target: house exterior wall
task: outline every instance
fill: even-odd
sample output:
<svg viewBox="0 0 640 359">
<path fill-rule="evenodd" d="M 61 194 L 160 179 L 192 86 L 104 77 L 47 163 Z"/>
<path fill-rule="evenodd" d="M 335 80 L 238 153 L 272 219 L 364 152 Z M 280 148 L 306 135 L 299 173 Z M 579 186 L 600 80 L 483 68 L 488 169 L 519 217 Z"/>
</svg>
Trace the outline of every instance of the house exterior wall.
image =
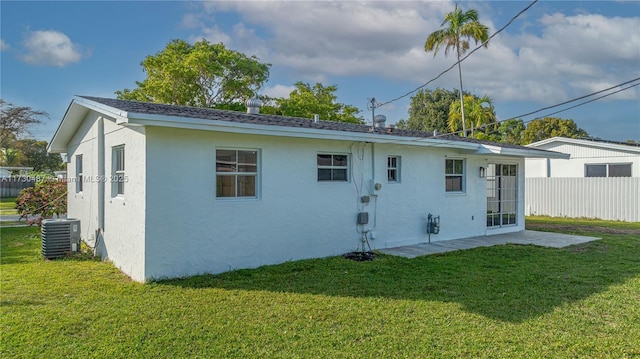
<svg viewBox="0 0 640 359">
<path fill-rule="evenodd" d="M 145 144 L 144 127 L 132 129 L 117 125 L 113 119 L 104 117 L 90 110 L 70 142 L 67 153 L 68 157 L 67 175 L 68 181 L 68 217 L 80 219 L 81 223 L 82 239 L 96 248 L 97 253 L 136 280 L 143 281 L 145 277 L 144 266 L 145 170 Z M 127 178 L 124 196 L 112 196 L 112 147 L 125 144 L 125 174 Z M 83 182 L 82 191 L 77 192 L 76 155 L 83 155 Z M 104 192 L 99 188 L 104 185 Z"/>
<path fill-rule="evenodd" d="M 373 230 L 372 249 L 427 242 L 426 217 L 428 213 L 441 216 L 441 232 L 430 239 L 434 241 L 520 230 L 524 229 L 524 160 L 511 158 L 496 158 L 458 153 L 443 149 L 343 141 L 262 136 L 150 127 L 146 128 L 145 192 L 144 241 L 144 280 L 204 273 L 216 273 L 241 268 L 249 268 L 291 260 L 336 255 L 361 248 L 362 229 Z M 488 163 L 517 163 L 520 180 L 518 184 L 518 225 L 486 230 L 486 180 L 478 175 L 479 166 L 486 167 Z M 259 150 L 258 199 L 216 199 L 215 152 L 218 148 Z M 349 182 L 317 182 L 317 153 L 349 154 Z M 445 193 L 445 158 L 465 159 L 465 190 L 463 194 Z M 387 156 L 400 156 L 400 183 L 387 183 Z M 369 225 L 356 226 L 357 212 L 369 212 Z M 371 195 L 369 204 L 360 203 L 360 197 Z M 383 186 L 377 191 L 374 183 L 379 183 Z"/>
<path fill-rule="evenodd" d="M 632 177 L 640 177 L 640 155 L 631 151 L 625 151 L 614 149 L 609 149 L 593 146 L 565 143 L 559 141 L 546 144 L 535 148 L 571 154 L 571 158 L 567 160 L 563 159 L 526 159 L 526 171 L 527 177 L 585 177 L 585 164 L 593 164 L 631 163 Z"/>
</svg>

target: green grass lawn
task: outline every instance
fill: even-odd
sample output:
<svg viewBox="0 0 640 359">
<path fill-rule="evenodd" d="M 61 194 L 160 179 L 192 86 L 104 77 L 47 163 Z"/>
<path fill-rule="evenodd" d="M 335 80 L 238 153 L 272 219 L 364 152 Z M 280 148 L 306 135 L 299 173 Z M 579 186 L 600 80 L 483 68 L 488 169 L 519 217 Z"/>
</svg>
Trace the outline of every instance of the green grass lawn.
<svg viewBox="0 0 640 359">
<path fill-rule="evenodd" d="M 600 221 L 533 218 L 528 221 L 535 230 L 547 229 L 603 237 L 600 241 L 559 249 L 514 245 L 496 246 L 409 259 L 382 255 L 372 262 L 354 262 L 338 257 L 299 261 L 218 275 L 208 275 L 144 284 L 133 283 L 110 264 L 81 257 L 46 262 L 39 254 L 40 241 L 37 228 L 1 228 L 1 261 L 0 357 L 176 358 L 187 357 L 216 358 L 371 358 L 436 358 L 640 358 L 640 225 Z"/>
<path fill-rule="evenodd" d="M 12 215 L 17 214 L 16 208 L 15 197 L 10 197 L 12 198 L 0 198 L 0 215 Z"/>
</svg>

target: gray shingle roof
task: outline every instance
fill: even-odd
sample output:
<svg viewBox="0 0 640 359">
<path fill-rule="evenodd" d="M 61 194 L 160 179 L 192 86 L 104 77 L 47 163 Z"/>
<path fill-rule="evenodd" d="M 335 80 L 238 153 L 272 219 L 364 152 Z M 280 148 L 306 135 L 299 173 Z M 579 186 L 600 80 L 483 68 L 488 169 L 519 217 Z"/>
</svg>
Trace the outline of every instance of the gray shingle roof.
<svg viewBox="0 0 640 359">
<path fill-rule="evenodd" d="M 320 121 L 316 123 L 311 119 L 263 114 L 249 114 L 243 112 L 184 106 L 142 102 L 87 96 L 77 96 L 79 97 L 127 112 L 132 113 L 170 116 L 210 120 L 226 121 L 238 123 L 314 129 L 361 133 L 371 133 L 373 128 L 369 125 L 327 121 Z M 443 135 L 433 136 L 433 133 L 413 130 L 404 130 L 395 128 L 391 130 L 386 129 L 376 129 L 375 133 L 393 136 L 427 138 L 490 145 L 507 148 L 531 150 L 531 148 L 516 145 L 486 141 L 452 135 Z M 538 150 L 542 152 L 550 152 L 543 150 Z"/>
</svg>

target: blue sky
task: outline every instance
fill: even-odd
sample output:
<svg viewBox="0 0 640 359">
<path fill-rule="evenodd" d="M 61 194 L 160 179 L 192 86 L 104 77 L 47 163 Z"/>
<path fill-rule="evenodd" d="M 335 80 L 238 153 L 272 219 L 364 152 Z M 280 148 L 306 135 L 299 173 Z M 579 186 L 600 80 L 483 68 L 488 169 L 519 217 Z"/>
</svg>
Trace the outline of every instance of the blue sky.
<svg viewBox="0 0 640 359">
<path fill-rule="evenodd" d="M 5 101 L 49 112 L 50 120 L 32 130 L 32 136 L 49 141 L 74 94 L 115 98 L 114 91 L 132 87 L 145 76 L 140 65 L 145 56 L 161 51 L 171 39 L 183 39 L 194 42 L 204 38 L 212 42 L 222 42 L 228 47 L 272 64 L 269 80 L 262 89 L 263 94 L 286 97 L 296 81 L 338 85 L 338 101 L 361 108 L 364 119 L 371 119 L 366 102 L 372 97 L 384 102 L 405 94 L 430 80 L 455 62 L 442 51 L 435 57 L 422 51 L 427 35 L 438 29 L 446 12 L 453 10 L 454 2 L 382 1 L 263 1 L 185 2 L 148 1 L 137 2 L 83 1 L 57 2 L 1 1 L 0 94 Z M 490 42 L 489 48 L 478 51 L 462 63 L 465 90 L 492 97 L 500 121 L 610 87 L 640 77 L 640 1 L 539 1 Z M 553 116 L 572 119 L 592 136 L 613 140 L 640 140 L 640 85 L 611 96 Z M 463 9 L 475 8 L 492 34 L 531 2 L 527 1 L 458 2 Z M 408 118 L 409 96 L 377 109 L 376 113 L 386 114 L 388 124 Z M 458 81 L 456 71 L 451 71 L 425 88 L 456 88 Z M 527 121 L 567 106 L 521 118 Z"/>
</svg>

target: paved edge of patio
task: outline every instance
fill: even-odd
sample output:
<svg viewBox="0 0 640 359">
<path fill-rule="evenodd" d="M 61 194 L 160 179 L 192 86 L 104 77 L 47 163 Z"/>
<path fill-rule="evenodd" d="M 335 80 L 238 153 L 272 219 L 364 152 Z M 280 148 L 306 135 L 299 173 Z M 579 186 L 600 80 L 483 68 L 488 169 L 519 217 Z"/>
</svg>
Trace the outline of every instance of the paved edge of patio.
<svg viewBox="0 0 640 359">
<path fill-rule="evenodd" d="M 590 242 L 601 239 L 602 238 L 548 232 L 544 232 L 528 230 L 518 232 L 474 237 L 460 239 L 444 240 L 390 248 L 378 249 L 381 253 L 409 258 L 439 253 L 498 245 L 511 244 L 534 245 L 555 248 L 562 248 L 573 245 Z"/>
</svg>

